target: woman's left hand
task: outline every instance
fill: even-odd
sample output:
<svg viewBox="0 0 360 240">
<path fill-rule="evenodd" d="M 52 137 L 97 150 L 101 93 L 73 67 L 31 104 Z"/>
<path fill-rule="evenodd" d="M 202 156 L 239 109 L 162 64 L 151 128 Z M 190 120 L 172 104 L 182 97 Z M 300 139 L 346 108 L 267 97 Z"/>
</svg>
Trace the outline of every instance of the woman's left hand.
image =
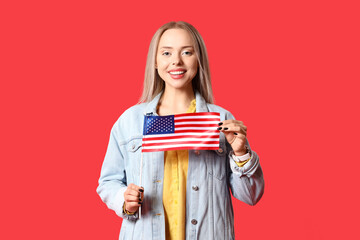
<svg viewBox="0 0 360 240">
<path fill-rule="evenodd" d="M 245 145 L 246 142 L 247 128 L 243 123 L 242 121 L 234 120 L 230 119 L 232 120 L 225 120 L 219 123 L 219 126 L 218 130 L 224 133 L 227 141 L 228 141 L 231 146 L 233 150 L 235 155 L 240 156 L 246 154 L 247 151 Z"/>
</svg>

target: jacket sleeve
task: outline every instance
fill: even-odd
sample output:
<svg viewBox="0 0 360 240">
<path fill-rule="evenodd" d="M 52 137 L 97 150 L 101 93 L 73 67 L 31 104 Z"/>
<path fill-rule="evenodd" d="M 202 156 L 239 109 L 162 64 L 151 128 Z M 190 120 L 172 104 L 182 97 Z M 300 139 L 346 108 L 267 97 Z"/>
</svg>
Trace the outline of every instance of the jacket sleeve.
<svg viewBox="0 0 360 240">
<path fill-rule="evenodd" d="M 227 156 L 230 163 L 230 167 L 228 171 L 229 182 L 231 191 L 234 197 L 252 206 L 256 204 L 261 198 L 264 192 L 264 182 L 263 173 L 260 165 L 259 158 L 256 152 L 252 150 L 250 146 L 248 141 L 246 141 L 246 145 L 247 145 L 250 151 L 251 159 L 242 167 L 238 167 L 235 162 L 231 159 L 229 155 Z M 235 119 L 230 112 L 227 119 Z M 231 149 L 230 143 L 228 146 Z"/>
<path fill-rule="evenodd" d="M 134 220 L 138 218 L 138 213 L 132 214 L 134 215 L 127 214 L 123 211 L 124 197 L 124 193 L 127 187 L 126 174 L 124 156 L 120 148 L 121 144 L 125 144 L 119 141 L 119 133 L 118 122 L 116 122 L 111 130 L 109 142 L 106 154 L 103 163 L 99 180 L 98 181 L 99 184 L 96 190 L 102 200 L 107 206 L 110 209 L 114 210 L 117 215 L 123 218 L 130 220 Z"/>
</svg>

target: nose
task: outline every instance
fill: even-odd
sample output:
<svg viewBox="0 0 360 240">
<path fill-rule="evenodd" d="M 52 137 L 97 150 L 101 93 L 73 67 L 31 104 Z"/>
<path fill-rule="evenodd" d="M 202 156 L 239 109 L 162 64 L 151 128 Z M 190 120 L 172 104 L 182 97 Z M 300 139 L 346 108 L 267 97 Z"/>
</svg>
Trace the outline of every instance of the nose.
<svg viewBox="0 0 360 240">
<path fill-rule="evenodd" d="M 178 65 L 182 63 L 181 57 L 177 54 L 174 54 L 173 57 L 172 61 L 172 65 Z"/>
</svg>

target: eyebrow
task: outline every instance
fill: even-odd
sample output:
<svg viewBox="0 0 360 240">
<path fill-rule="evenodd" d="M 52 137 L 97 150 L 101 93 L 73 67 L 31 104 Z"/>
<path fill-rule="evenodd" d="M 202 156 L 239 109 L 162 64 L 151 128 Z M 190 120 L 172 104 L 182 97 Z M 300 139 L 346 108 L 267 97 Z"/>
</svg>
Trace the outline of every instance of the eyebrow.
<svg viewBox="0 0 360 240">
<path fill-rule="evenodd" d="M 171 49 L 174 47 L 164 46 L 159 48 Z M 193 46 L 185 46 L 181 47 L 182 49 L 185 48 L 193 48 Z"/>
</svg>

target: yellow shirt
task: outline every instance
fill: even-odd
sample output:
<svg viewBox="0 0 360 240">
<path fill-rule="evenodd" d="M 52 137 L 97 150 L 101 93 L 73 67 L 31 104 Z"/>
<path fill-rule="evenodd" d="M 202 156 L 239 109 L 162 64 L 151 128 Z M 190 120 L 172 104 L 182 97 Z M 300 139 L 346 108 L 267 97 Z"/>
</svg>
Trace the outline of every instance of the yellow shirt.
<svg viewBox="0 0 360 240">
<path fill-rule="evenodd" d="M 163 194 L 163 203 L 165 214 L 165 220 L 166 240 L 185 240 L 185 219 L 186 197 L 186 185 L 188 166 L 188 150 L 174 150 L 172 151 L 164 151 L 164 171 Z M 187 111 L 188 113 L 192 113 L 196 112 L 196 102 L 194 98 L 191 103 Z"/>
</svg>

